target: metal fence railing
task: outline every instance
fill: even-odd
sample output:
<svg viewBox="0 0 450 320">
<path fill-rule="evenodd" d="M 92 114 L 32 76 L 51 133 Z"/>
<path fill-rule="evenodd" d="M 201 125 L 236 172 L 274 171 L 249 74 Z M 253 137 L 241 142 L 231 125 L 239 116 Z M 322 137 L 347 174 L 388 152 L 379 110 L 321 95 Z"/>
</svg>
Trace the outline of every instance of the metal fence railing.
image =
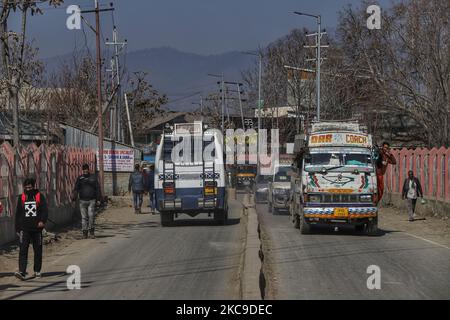
<svg viewBox="0 0 450 320">
<path fill-rule="evenodd" d="M 425 148 L 392 150 L 392 152 L 397 161 L 397 165 L 388 167 L 385 180 L 386 186 L 388 191 L 394 193 L 401 193 L 404 181 L 407 177 L 408 171 L 412 170 L 419 179 L 422 185 L 424 197 L 450 203 L 450 150 L 443 147 L 439 149 L 435 148 L 430 150 Z"/>
<path fill-rule="evenodd" d="M 77 178 L 81 174 L 83 163 L 88 163 L 91 168 L 91 172 L 95 172 L 96 160 L 96 156 L 94 150 L 76 148 L 72 147 L 51 145 L 53 146 L 42 145 L 39 147 L 33 144 L 14 148 L 8 143 L 3 143 L 0 147 L 0 201 L 3 205 L 3 209 L 0 213 L 0 218 L 10 218 L 14 215 L 14 210 L 18 196 L 23 192 L 23 180 L 27 177 L 35 177 L 39 190 L 47 197 L 50 208 L 58 208 L 70 204 L 72 191 Z"/>
</svg>

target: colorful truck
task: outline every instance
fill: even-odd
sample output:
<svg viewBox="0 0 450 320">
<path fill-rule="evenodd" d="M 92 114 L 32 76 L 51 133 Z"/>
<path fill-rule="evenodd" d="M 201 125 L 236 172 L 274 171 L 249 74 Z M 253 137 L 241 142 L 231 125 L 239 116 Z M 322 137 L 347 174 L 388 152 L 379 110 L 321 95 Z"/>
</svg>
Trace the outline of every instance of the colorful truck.
<svg viewBox="0 0 450 320">
<path fill-rule="evenodd" d="M 290 204 L 290 214 L 292 223 L 296 228 L 300 228 L 302 234 L 310 233 L 316 225 L 327 225 L 337 227 L 344 225 L 353 225 L 359 231 L 364 231 L 370 235 L 376 235 L 378 226 L 377 189 L 376 181 L 374 153 L 371 135 L 364 132 L 357 122 L 316 122 L 311 125 L 310 133 L 296 136 L 294 151 L 296 153 L 295 170 L 291 177 L 292 194 Z"/>
</svg>

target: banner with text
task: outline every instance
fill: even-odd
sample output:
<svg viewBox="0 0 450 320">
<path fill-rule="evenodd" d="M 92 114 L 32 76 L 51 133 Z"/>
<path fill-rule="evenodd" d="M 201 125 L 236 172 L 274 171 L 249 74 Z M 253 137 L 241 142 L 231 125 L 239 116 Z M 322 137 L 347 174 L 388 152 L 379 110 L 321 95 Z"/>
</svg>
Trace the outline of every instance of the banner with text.
<svg viewBox="0 0 450 320">
<path fill-rule="evenodd" d="M 118 149 L 104 149 L 103 158 L 104 167 L 104 171 L 117 172 L 132 172 L 134 169 L 134 150 Z M 99 159 L 98 152 L 97 153 L 97 159 Z"/>
</svg>

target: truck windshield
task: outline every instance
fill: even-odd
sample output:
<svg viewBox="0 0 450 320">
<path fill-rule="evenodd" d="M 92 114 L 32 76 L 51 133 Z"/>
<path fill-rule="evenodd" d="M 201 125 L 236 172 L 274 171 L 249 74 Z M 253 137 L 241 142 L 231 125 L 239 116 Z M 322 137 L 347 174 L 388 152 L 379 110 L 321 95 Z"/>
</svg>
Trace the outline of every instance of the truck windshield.
<svg viewBox="0 0 450 320">
<path fill-rule="evenodd" d="M 342 166 L 343 168 L 347 167 L 351 167 L 364 168 L 372 167 L 372 160 L 371 155 L 369 151 L 365 152 L 360 152 L 356 153 L 350 152 L 342 152 L 312 153 L 307 157 L 305 159 L 305 168 L 314 167 L 337 167 Z"/>
</svg>

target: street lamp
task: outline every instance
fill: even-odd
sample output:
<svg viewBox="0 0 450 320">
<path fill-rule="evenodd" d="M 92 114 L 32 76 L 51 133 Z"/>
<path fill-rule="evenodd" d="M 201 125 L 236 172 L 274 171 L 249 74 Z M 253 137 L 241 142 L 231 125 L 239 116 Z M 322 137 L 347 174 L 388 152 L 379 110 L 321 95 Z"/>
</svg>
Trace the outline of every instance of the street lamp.
<svg viewBox="0 0 450 320">
<path fill-rule="evenodd" d="M 320 72 L 321 66 L 321 40 L 322 36 L 321 27 L 321 15 L 314 15 L 306 13 L 300 12 L 294 12 L 294 14 L 311 17 L 316 19 L 317 21 L 318 28 L 317 37 L 317 41 L 316 45 L 317 49 L 317 66 L 316 64 L 317 72 L 316 76 L 317 86 L 317 121 L 320 121 L 320 103 L 321 87 L 320 80 L 321 70 Z"/>
</svg>

